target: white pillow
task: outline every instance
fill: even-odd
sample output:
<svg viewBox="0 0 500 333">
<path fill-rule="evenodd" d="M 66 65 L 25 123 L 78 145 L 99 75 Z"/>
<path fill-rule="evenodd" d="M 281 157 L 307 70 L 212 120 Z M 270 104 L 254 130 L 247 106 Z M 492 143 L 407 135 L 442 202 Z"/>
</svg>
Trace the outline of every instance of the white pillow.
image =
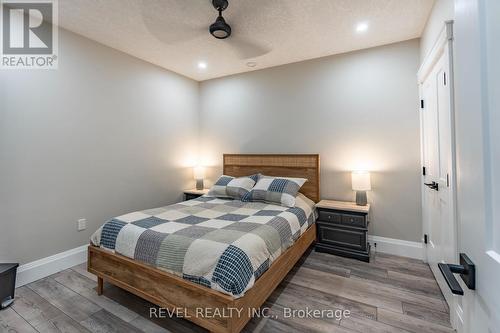
<svg viewBox="0 0 500 333">
<path fill-rule="evenodd" d="M 251 176 L 235 178 L 235 177 L 224 175 L 222 175 L 212 187 L 208 193 L 209 196 L 238 199 L 241 200 L 253 187 L 256 183 L 260 175 L 256 174 Z"/>
<path fill-rule="evenodd" d="M 250 192 L 243 197 L 242 201 L 257 201 L 278 204 L 288 207 L 295 207 L 295 198 L 300 189 L 307 180 L 303 178 L 277 177 L 261 176 Z"/>
</svg>

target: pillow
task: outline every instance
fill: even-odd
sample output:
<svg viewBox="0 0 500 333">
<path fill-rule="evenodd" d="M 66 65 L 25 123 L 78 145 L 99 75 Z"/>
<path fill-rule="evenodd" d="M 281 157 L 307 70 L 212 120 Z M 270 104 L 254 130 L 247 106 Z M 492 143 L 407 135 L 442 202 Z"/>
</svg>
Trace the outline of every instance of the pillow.
<svg viewBox="0 0 500 333">
<path fill-rule="evenodd" d="M 256 174 L 249 176 L 236 178 L 231 176 L 222 175 L 212 187 L 208 193 L 209 197 L 210 196 L 225 198 L 242 199 L 252 188 L 256 183 L 260 175 Z"/>
<path fill-rule="evenodd" d="M 242 201 L 258 201 L 282 205 L 288 207 L 295 207 L 295 198 L 299 190 L 307 180 L 303 178 L 273 177 L 267 176 L 261 176 L 251 191 L 243 197 Z"/>
</svg>

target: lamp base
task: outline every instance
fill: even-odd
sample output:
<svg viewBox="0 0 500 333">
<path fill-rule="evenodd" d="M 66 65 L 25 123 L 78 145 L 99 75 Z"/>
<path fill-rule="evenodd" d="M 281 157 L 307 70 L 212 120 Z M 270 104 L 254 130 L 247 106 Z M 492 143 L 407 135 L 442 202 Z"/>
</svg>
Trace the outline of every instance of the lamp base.
<svg viewBox="0 0 500 333">
<path fill-rule="evenodd" d="M 197 179 L 196 182 L 196 189 L 199 190 L 203 190 L 204 188 L 203 179 Z"/>
<path fill-rule="evenodd" d="M 356 191 L 356 205 L 362 206 L 366 206 L 367 204 L 367 196 L 366 191 Z"/>
</svg>

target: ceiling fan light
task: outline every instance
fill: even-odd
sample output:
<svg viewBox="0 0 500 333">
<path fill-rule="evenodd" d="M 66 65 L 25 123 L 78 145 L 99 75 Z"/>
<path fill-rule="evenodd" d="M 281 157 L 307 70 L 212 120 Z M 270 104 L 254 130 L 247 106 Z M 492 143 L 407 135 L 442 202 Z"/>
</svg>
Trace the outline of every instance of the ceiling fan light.
<svg viewBox="0 0 500 333">
<path fill-rule="evenodd" d="M 224 39 L 230 36 L 231 34 L 231 27 L 227 24 L 222 16 L 219 16 L 215 22 L 210 26 L 209 30 L 212 35 L 216 38 L 220 39 Z"/>
<path fill-rule="evenodd" d="M 212 33 L 213 36 L 219 39 L 224 39 L 228 37 L 229 35 L 227 31 L 225 30 L 214 30 Z"/>
</svg>

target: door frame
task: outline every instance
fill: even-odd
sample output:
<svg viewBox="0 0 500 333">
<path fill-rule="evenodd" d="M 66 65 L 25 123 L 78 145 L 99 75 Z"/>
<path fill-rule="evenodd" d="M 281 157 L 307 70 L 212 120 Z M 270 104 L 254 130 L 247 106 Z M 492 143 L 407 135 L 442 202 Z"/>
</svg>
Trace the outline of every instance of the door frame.
<svg viewBox="0 0 500 333">
<path fill-rule="evenodd" d="M 448 80 L 450 92 L 449 100 L 450 110 L 451 157 L 452 163 L 450 173 L 450 185 L 451 197 L 450 195 L 451 218 L 453 225 L 453 234 L 451 238 L 454 242 L 451 245 L 454 255 L 453 262 L 457 264 L 459 259 L 458 250 L 458 236 L 457 203 L 456 153 L 455 120 L 454 87 L 453 54 L 453 21 L 446 21 L 438 37 L 431 50 L 426 56 L 419 69 L 417 74 L 420 100 L 423 100 L 423 84 L 443 55 L 447 55 L 448 59 Z M 457 310 L 456 298 L 451 295 L 448 290 L 442 290 L 450 309 L 450 319 L 451 323 L 454 328 L 462 321 Z M 423 113 L 419 104 L 421 159 L 421 171 L 424 166 L 424 150 Z M 430 226 L 424 214 L 422 214 L 422 226 L 423 234 L 428 230 Z M 427 262 L 427 245 L 422 234 L 423 252 L 423 258 Z M 435 278 L 445 285 L 444 278 L 440 275 Z M 424 188 L 421 192 L 423 205 L 425 203 L 424 192 Z M 421 181 L 424 182 L 424 176 L 422 171 L 421 176 Z"/>
</svg>

